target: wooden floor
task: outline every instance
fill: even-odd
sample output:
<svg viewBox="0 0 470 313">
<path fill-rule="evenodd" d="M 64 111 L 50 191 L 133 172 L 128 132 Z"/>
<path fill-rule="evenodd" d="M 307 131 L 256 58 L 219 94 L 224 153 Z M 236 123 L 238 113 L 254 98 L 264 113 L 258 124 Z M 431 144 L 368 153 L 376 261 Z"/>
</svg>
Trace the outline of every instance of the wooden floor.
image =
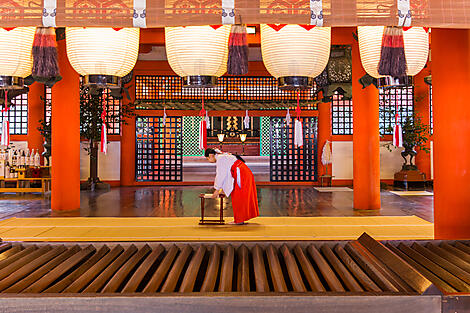
<svg viewBox="0 0 470 313">
<path fill-rule="evenodd" d="M 81 207 L 80 211 L 61 213 L 50 212 L 50 201 L 38 195 L 31 195 L 19 196 L 12 194 L 4 194 L 0 196 L 0 219 L 15 217 L 79 216 L 88 217 L 193 217 L 201 215 L 198 194 L 211 191 L 209 187 L 187 186 L 178 187 L 129 187 L 113 188 L 108 192 L 81 192 Z M 353 191 L 318 192 L 311 187 L 274 186 L 258 187 L 258 195 L 260 207 L 260 215 L 269 217 L 284 216 L 306 217 L 311 216 L 406 216 L 415 215 L 433 223 L 433 196 L 399 196 L 386 191 L 381 192 L 382 209 L 378 211 L 363 211 L 353 210 Z M 210 215 L 216 216 L 218 209 L 208 201 L 206 208 Z M 226 216 L 233 216 L 229 199 L 226 204 Z"/>
</svg>

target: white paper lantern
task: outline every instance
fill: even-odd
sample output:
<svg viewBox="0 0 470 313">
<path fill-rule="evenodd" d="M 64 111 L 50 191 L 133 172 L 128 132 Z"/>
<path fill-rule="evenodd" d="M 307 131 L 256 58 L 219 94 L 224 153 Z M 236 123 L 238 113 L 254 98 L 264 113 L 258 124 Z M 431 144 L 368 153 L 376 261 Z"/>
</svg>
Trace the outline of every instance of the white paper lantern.
<svg viewBox="0 0 470 313">
<path fill-rule="evenodd" d="M 114 84 L 118 81 L 114 78 L 119 78 L 128 74 L 133 68 L 137 60 L 139 47 L 139 28 L 124 28 L 117 30 L 112 28 L 76 27 L 66 28 L 66 37 L 67 55 L 71 65 L 79 74 L 85 76 L 85 80 L 90 79 L 96 79 L 105 84 L 108 82 Z"/>
<path fill-rule="evenodd" d="M 4 28 L 0 28 L 0 76 L 4 76 L 0 80 L 0 84 L 2 88 L 12 87 L 10 85 L 16 82 L 20 85 L 17 87 L 23 87 L 22 80 L 21 79 L 30 75 L 32 71 L 32 48 L 35 32 L 35 27 L 19 27 L 9 30 L 5 30 Z"/>
<path fill-rule="evenodd" d="M 322 73 L 328 62 L 330 53 L 331 41 L 331 27 L 315 27 L 310 29 L 297 25 L 286 25 L 276 30 L 264 23 L 261 27 L 261 50 L 264 64 L 271 75 L 277 78 L 281 87 L 302 88 L 302 81 L 310 86 L 313 84 L 313 78 Z"/>
<path fill-rule="evenodd" d="M 378 74 L 378 67 L 380 60 L 382 40 L 384 30 L 384 26 L 358 26 L 358 39 L 361 61 L 364 68 L 369 75 L 375 78 L 385 77 Z M 412 76 L 417 75 L 424 67 L 428 59 L 429 47 L 429 37 L 427 32 L 421 27 L 413 27 L 403 32 L 403 36 L 406 62 L 407 62 L 407 75 Z"/>
<path fill-rule="evenodd" d="M 171 67 L 176 74 L 185 78 L 185 85 L 189 87 L 202 87 L 216 85 L 216 78 L 221 76 L 227 71 L 228 45 L 228 40 L 230 32 L 230 25 L 224 25 L 215 29 L 210 26 L 167 27 L 165 27 L 165 39 L 167 59 Z"/>
</svg>

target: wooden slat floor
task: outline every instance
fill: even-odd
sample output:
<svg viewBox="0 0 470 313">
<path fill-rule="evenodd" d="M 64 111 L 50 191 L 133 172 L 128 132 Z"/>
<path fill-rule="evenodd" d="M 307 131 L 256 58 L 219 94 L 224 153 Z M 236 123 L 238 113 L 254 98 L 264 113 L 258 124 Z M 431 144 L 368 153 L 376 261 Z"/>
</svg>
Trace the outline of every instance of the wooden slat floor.
<svg viewBox="0 0 470 313">
<path fill-rule="evenodd" d="M 470 274 L 467 261 L 470 257 L 470 246 L 465 242 L 430 242 L 424 243 L 388 242 L 385 246 L 364 233 L 357 241 L 280 243 L 266 242 L 238 243 L 150 243 L 58 244 L 5 242 L 0 245 L 0 293 L 9 294 L 13 293 L 100 294 L 119 294 L 124 295 L 161 293 L 198 294 L 236 292 L 247 295 L 254 293 L 339 293 L 388 295 L 419 295 L 433 288 L 433 283 L 443 291 L 454 292 L 467 292 L 470 287 Z M 419 258 L 425 259 L 441 271 L 434 270 L 432 276 L 420 267 L 431 268 Z"/>
</svg>

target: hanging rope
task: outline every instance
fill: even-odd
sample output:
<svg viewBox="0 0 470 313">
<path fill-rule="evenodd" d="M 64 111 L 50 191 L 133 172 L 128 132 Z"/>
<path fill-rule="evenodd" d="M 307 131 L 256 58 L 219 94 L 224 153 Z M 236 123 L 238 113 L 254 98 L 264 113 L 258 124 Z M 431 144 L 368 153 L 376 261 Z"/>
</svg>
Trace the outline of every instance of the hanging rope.
<svg viewBox="0 0 470 313">
<path fill-rule="evenodd" d="M 207 147 L 207 124 L 205 118 L 206 111 L 204 107 L 204 89 L 202 89 L 202 107 L 198 115 L 202 118 L 200 122 L 199 135 L 199 149 L 201 149 L 205 150 Z"/>
<path fill-rule="evenodd" d="M 297 93 L 297 109 L 296 107 L 297 119 L 301 120 L 300 119 L 301 112 L 300 103 L 300 90 L 298 90 Z"/>
<path fill-rule="evenodd" d="M 107 94 L 105 94 L 102 104 L 103 108 L 101 115 L 102 122 L 101 137 L 101 152 L 105 154 L 107 154 L 107 136 L 106 117 L 107 113 L 106 112 L 106 108 L 105 103 L 108 101 L 104 101 L 107 99 Z"/>
<path fill-rule="evenodd" d="M 10 142 L 10 133 L 9 128 L 8 111 L 9 110 L 8 103 L 8 90 L 5 90 L 5 104 L 3 109 L 2 110 L 2 115 L 3 119 L 2 124 L 2 129 L 1 140 L 0 144 L 5 146 L 9 146 Z"/>
</svg>

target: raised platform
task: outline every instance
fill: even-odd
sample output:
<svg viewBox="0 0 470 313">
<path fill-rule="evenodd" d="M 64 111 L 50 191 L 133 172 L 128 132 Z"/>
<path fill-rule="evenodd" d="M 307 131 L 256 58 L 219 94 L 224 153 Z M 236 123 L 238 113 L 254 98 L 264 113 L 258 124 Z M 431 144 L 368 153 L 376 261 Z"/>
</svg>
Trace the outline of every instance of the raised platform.
<svg viewBox="0 0 470 313">
<path fill-rule="evenodd" d="M 434 229 L 433 224 L 415 216 L 361 216 L 359 217 L 260 217 L 250 220 L 249 224 L 240 226 L 236 225 L 198 225 L 199 217 L 157 218 L 12 218 L 0 222 L 0 237 L 5 240 L 18 241 L 86 241 L 90 242 L 105 241 L 237 241 L 336 240 L 354 240 L 364 232 L 379 240 L 434 239 Z"/>
<path fill-rule="evenodd" d="M 216 173 L 215 168 L 215 164 L 208 162 L 205 157 L 199 156 L 194 156 L 190 157 L 183 157 L 183 181 L 188 182 L 196 182 L 200 181 L 202 182 L 213 181 Z M 270 173 L 269 156 L 242 156 L 245 160 L 247 165 L 253 173 L 255 177 L 255 181 L 259 182 L 270 181 Z"/>
</svg>

